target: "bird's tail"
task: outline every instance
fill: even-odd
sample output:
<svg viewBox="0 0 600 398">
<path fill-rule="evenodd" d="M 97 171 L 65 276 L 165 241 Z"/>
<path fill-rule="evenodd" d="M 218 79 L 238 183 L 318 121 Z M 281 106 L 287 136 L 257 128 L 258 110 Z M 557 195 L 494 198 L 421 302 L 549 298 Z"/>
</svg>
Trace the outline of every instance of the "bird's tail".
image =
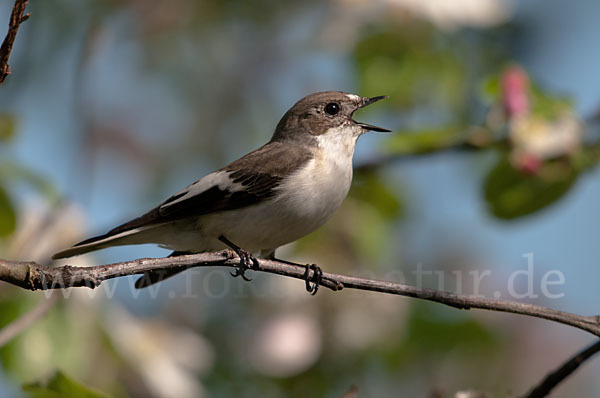
<svg viewBox="0 0 600 398">
<path fill-rule="evenodd" d="M 76 244 L 73 247 L 59 251 L 52 256 L 52 260 L 61 259 L 84 254 L 90 252 L 109 247 L 139 243 L 132 238 L 142 230 L 138 228 L 111 235 L 110 233 L 90 238 Z"/>
</svg>

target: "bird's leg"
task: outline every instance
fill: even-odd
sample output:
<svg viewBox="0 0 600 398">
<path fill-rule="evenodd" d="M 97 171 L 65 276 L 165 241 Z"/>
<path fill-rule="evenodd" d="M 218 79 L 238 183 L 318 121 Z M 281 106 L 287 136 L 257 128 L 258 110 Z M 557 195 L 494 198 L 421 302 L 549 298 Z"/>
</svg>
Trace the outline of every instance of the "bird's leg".
<svg viewBox="0 0 600 398">
<path fill-rule="evenodd" d="M 271 260 L 293 265 L 299 266 L 305 268 L 304 278 L 306 290 L 312 295 L 316 294 L 319 288 L 322 278 L 323 273 L 320 267 L 315 264 L 301 264 L 286 260 L 276 258 L 274 252 L 267 257 Z M 313 272 L 312 277 L 309 278 L 311 269 Z"/>
<path fill-rule="evenodd" d="M 252 254 L 236 245 L 230 241 L 222 235 L 217 239 L 224 243 L 236 253 L 240 259 L 240 262 L 234 273 L 229 273 L 234 277 L 241 276 L 245 281 L 250 281 L 252 279 L 245 276 L 245 270 L 259 267 L 258 261 Z"/>
</svg>

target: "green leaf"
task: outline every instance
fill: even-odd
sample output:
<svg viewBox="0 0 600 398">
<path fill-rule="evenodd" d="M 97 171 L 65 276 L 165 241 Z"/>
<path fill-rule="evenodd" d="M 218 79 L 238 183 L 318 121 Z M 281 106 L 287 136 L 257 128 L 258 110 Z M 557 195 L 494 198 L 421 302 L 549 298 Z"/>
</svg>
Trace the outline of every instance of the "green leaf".
<svg viewBox="0 0 600 398">
<path fill-rule="evenodd" d="M 104 394 L 90 389 L 75 381 L 59 371 L 45 384 L 39 382 L 23 385 L 23 390 L 28 393 L 28 397 L 33 398 L 107 398 Z"/>
<path fill-rule="evenodd" d="M 490 172 L 487 177 L 484 186 L 484 196 L 490 211 L 495 216 L 502 219 L 512 219 L 534 213 L 554 203 L 568 192 L 575 182 L 578 175 L 569 162 L 565 159 L 546 161 L 535 175 L 527 174 L 515 169 L 509 160 L 508 156 L 504 156 Z"/>
<path fill-rule="evenodd" d="M 16 119 L 14 116 L 7 114 L 0 114 L 0 142 L 4 142 L 9 141 L 13 138 L 16 132 Z"/>
<path fill-rule="evenodd" d="M 12 202 L 10 198 L 7 193 L 1 185 L 0 188 L 0 237 L 4 237 L 9 235 L 13 233 L 16 227 L 16 213 Z"/>
</svg>

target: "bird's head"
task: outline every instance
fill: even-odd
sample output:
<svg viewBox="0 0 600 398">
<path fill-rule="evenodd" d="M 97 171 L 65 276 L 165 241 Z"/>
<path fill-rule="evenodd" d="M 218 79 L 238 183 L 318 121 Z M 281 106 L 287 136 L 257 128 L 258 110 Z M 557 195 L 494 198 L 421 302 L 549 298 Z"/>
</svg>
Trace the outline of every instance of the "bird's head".
<svg viewBox="0 0 600 398">
<path fill-rule="evenodd" d="M 319 136 L 324 137 L 329 135 L 336 136 L 350 136 L 355 138 L 368 131 L 390 132 L 390 130 L 372 125 L 355 121 L 352 117 L 353 113 L 357 110 L 387 97 L 383 96 L 371 97 L 362 97 L 352 94 L 334 91 L 327 91 L 308 95 L 296 103 L 282 118 L 278 124 L 272 140 L 289 140 L 304 139 L 308 141 Z"/>
</svg>

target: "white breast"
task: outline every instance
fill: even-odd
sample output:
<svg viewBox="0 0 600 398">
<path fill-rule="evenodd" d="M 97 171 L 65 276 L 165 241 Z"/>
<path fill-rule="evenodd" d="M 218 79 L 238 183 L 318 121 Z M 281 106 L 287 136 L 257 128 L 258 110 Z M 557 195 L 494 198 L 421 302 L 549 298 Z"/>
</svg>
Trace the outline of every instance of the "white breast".
<svg viewBox="0 0 600 398">
<path fill-rule="evenodd" d="M 356 141 L 356 137 L 341 131 L 331 131 L 325 135 L 317 137 L 319 146 L 315 153 L 315 157 L 304 167 L 286 180 L 287 181 L 278 188 L 281 193 L 279 201 L 293 213 L 306 225 L 306 229 L 312 229 L 308 233 L 322 225 L 341 204 L 348 192 L 352 181 L 352 158 Z"/>
</svg>

